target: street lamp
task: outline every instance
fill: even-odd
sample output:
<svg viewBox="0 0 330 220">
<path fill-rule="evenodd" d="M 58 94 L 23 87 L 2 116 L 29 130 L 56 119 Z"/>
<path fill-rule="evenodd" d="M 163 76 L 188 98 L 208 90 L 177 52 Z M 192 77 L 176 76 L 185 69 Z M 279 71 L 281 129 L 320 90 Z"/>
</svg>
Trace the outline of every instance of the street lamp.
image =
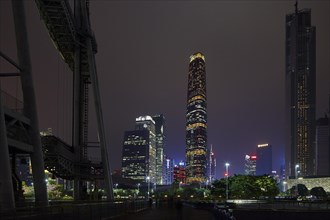
<svg viewBox="0 0 330 220">
<path fill-rule="evenodd" d="M 298 172 L 299 164 L 296 164 L 295 167 L 295 174 L 296 188 L 296 194 L 298 197 L 298 181 L 297 180 L 298 176 Z"/>
<path fill-rule="evenodd" d="M 226 177 L 226 200 L 228 200 L 228 177 L 229 173 L 228 172 L 228 167 L 231 165 L 229 163 L 225 163 L 226 171 L 225 175 Z"/>
<path fill-rule="evenodd" d="M 137 185 L 138 190 L 138 194 L 139 194 L 139 190 L 140 184 L 139 182 Z"/>
<path fill-rule="evenodd" d="M 116 183 L 115 186 L 116 190 L 118 186 L 118 183 Z"/>
<path fill-rule="evenodd" d="M 281 182 L 283 183 L 283 192 L 287 191 L 286 190 L 287 182 L 285 181 Z"/>
<path fill-rule="evenodd" d="M 146 177 L 148 184 L 148 190 L 147 194 L 148 196 L 147 197 L 149 201 L 150 187 L 150 177 L 148 176 Z"/>
</svg>

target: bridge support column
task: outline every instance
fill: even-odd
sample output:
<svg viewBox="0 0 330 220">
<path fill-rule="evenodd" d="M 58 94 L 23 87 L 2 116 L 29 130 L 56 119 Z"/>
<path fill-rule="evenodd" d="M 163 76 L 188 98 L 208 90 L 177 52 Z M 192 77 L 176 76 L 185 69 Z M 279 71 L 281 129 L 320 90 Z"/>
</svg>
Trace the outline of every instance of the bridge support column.
<svg viewBox="0 0 330 220">
<path fill-rule="evenodd" d="M 102 161 L 104 173 L 104 179 L 106 188 L 107 198 L 109 200 L 114 200 L 113 190 L 113 186 L 111 172 L 110 165 L 108 157 L 108 150 L 106 142 L 105 129 L 103 119 L 103 115 L 101 102 L 101 98 L 99 90 L 99 86 L 97 73 L 94 52 L 92 46 L 92 32 L 90 26 L 89 27 L 88 14 L 86 0 L 83 0 L 81 5 L 82 9 L 84 21 L 85 26 L 90 36 L 86 40 L 87 51 L 90 77 L 93 89 L 94 101 L 97 123 L 98 133 L 100 144 Z"/>
<path fill-rule="evenodd" d="M 37 114 L 36 101 L 34 88 L 33 81 L 31 64 L 29 52 L 28 33 L 27 35 L 26 19 L 24 5 L 24 1 L 20 0 L 12 0 L 12 5 L 16 36 L 17 54 L 18 59 L 21 70 L 20 74 L 23 94 L 24 104 L 24 115 L 30 119 L 30 123 L 31 127 L 28 132 L 33 146 L 33 151 L 31 155 L 32 168 L 33 174 L 33 182 L 35 193 L 35 201 L 37 206 L 44 206 L 48 205 L 47 191 L 45 177 L 44 168 L 44 164 L 42 148 L 39 130 L 39 126 Z"/>
<path fill-rule="evenodd" d="M 1 86 L 0 88 L 0 165 L 1 169 L 0 176 L 0 212 L 5 211 L 11 211 L 15 209 L 15 205 L 13 187 L 11 170 L 9 156 L 9 151 L 7 139 L 7 134 L 3 107 L 1 93 Z"/>
</svg>

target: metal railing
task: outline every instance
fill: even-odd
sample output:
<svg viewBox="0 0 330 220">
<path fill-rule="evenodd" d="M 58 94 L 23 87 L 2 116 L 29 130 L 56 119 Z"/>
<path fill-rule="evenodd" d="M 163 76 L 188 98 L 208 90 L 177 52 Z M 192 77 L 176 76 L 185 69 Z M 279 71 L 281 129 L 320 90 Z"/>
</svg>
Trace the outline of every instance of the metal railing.
<svg viewBox="0 0 330 220">
<path fill-rule="evenodd" d="M 108 219 L 117 217 L 125 215 L 134 212 L 138 212 L 144 210 L 148 208 L 148 202 L 144 200 L 133 200 L 131 201 L 105 202 L 92 202 L 84 201 L 83 203 L 71 202 L 56 202 L 52 205 L 45 207 L 32 207 L 16 208 L 16 210 L 11 212 L 0 212 L 0 219 L 4 220 L 9 219 L 63 219 L 82 219 L 80 220 Z"/>
</svg>

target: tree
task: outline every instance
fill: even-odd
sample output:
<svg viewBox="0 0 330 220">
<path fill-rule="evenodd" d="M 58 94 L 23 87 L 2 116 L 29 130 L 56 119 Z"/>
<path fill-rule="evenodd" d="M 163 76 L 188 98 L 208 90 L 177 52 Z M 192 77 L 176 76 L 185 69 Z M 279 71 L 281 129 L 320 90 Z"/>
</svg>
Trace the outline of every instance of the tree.
<svg viewBox="0 0 330 220">
<path fill-rule="evenodd" d="M 229 198 L 238 199 L 257 199 L 261 197 L 274 198 L 279 192 L 276 182 L 272 177 L 266 176 L 262 176 L 240 175 L 235 175 L 228 178 L 229 194 Z M 221 197 L 225 198 L 227 179 L 216 180 L 212 185 L 211 193 L 213 197 Z"/>
<path fill-rule="evenodd" d="M 302 196 L 306 196 L 310 193 L 309 192 L 307 188 L 304 184 L 296 184 L 298 185 L 294 185 L 290 190 L 290 194 L 292 195 Z M 295 187 L 298 187 L 298 195 L 297 194 L 297 190 L 296 190 L 297 188 Z"/>
<path fill-rule="evenodd" d="M 327 194 L 323 187 L 315 187 L 311 189 L 310 194 L 317 197 L 318 198 L 327 198 Z"/>
<path fill-rule="evenodd" d="M 211 196 L 213 196 L 213 198 L 225 198 L 226 196 L 226 179 L 222 178 L 224 179 L 216 180 L 214 181 L 211 186 Z"/>
<path fill-rule="evenodd" d="M 261 176 L 256 178 L 256 183 L 260 190 L 259 193 L 259 197 L 261 196 L 270 198 L 274 198 L 275 196 L 279 194 L 279 190 L 276 184 L 276 180 L 268 176 Z"/>
</svg>

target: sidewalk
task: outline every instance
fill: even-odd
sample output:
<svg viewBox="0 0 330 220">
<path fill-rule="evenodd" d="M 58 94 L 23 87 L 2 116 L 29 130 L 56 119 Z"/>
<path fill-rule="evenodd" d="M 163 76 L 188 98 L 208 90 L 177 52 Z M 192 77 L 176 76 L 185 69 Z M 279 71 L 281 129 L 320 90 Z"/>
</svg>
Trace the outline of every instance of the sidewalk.
<svg viewBox="0 0 330 220">
<path fill-rule="evenodd" d="M 163 206 L 165 207 L 153 207 L 139 213 L 130 214 L 116 218 L 114 219 L 117 220 L 131 220 L 129 219 L 136 220 L 215 220 L 215 219 L 212 213 L 208 211 L 199 209 L 195 209 L 191 207 L 183 206 L 181 210 L 174 207 L 169 207 Z"/>
</svg>

